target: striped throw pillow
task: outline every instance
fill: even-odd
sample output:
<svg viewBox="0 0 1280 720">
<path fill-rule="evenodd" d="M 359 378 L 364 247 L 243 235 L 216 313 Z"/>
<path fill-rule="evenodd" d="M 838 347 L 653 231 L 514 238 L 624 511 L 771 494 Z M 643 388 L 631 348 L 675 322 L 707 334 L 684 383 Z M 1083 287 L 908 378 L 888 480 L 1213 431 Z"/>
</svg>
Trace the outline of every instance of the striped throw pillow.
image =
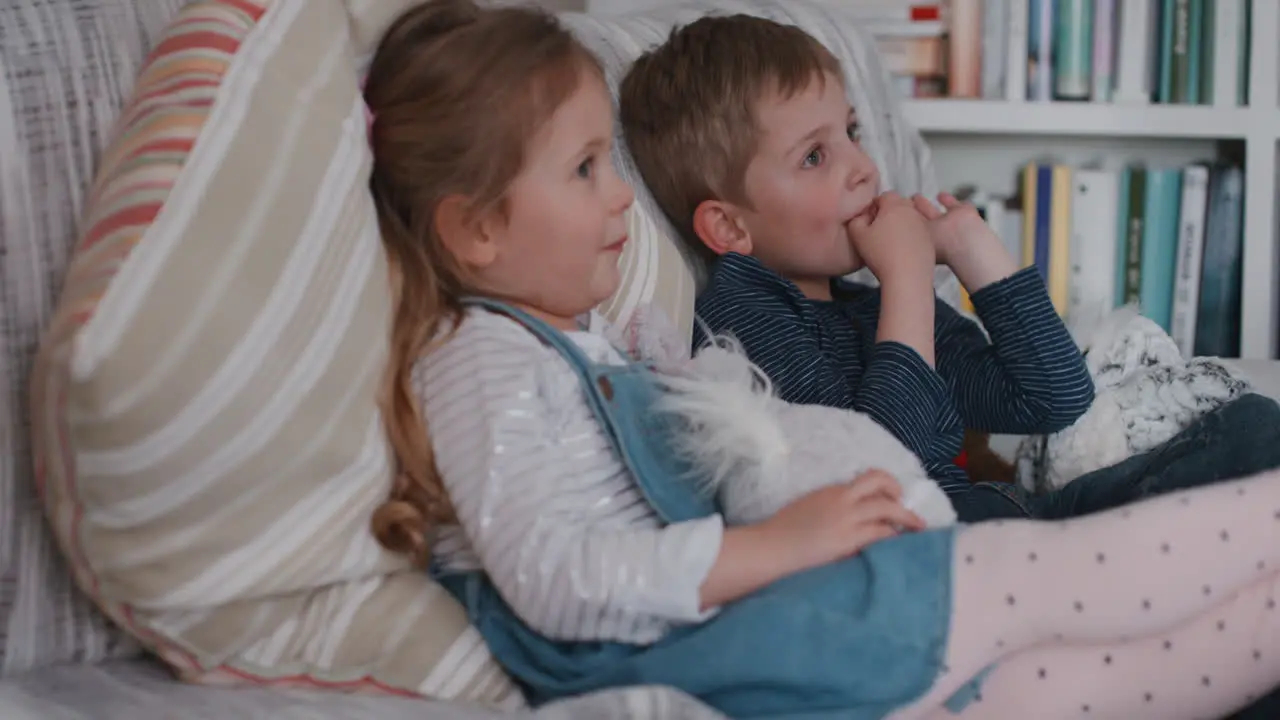
<svg viewBox="0 0 1280 720">
<path fill-rule="evenodd" d="M 369 159 L 355 65 L 408 0 L 200 0 L 182 10 L 148 60 L 103 156 L 61 298 L 33 374 L 33 430 L 37 476 L 53 530 L 80 587 L 115 621 L 193 682 L 282 684 L 456 698 L 515 706 L 523 702 L 455 601 L 422 573 L 378 547 L 369 530 L 370 513 L 388 494 L 391 460 L 375 404 L 389 315 L 385 266 L 367 186 Z"/>
</svg>

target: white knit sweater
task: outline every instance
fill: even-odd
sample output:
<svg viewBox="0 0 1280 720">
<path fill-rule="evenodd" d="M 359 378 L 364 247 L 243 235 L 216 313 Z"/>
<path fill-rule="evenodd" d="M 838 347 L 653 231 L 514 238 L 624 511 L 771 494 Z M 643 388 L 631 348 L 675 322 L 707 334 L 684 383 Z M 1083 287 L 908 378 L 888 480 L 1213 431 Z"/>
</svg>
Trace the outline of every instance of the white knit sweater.
<svg viewBox="0 0 1280 720">
<path fill-rule="evenodd" d="M 509 318 L 473 308 L 452 340 L 419 362 L 413 373 L 439 468 L 461 525 L 441 528 L 434 542 L 435 559 L 452 570 L 484 569 L 506 601 L 532 629 L 552 639 L 649 643 L 661 638 L 672 625 L 706 619 L 699 609 L 699 590 L 719 552 L 724 527 L 720 516 L 663 527 L 639 492 L 586 403 L 576 375 L 559 355 Z M 583 332 L 568 334 L 595 362 L 623 362 L 615 350 L 599 335 Z"/>
</svg>

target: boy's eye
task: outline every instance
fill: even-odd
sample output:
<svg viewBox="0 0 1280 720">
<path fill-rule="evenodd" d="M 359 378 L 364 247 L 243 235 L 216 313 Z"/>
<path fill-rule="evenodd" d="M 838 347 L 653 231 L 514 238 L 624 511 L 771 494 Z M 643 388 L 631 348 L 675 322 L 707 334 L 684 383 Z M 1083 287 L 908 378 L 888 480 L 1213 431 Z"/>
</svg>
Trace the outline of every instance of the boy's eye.
<svg viewBox="0 0 1280 720">
<path fill-rule="evenodd" d="M 815 147 L 804 158 L 802 165 L 805 167 L 817 167 L 823 162 L 824 155 L 821 147 Z"/>
<path fill-rule="evenodd" d="M 857 122 L 853 122 L 848 125 L 847 130 L 848 137 L 854 142 L 860 142 L 861 138 L 861 130 L 860 126 Z"/>
<path fill-rule="evenodd" d="M 581 178 L 590 178 L 595 164 L 595 155 L 586 157 L 577 167 L 575 173 Z"/>
</svg>

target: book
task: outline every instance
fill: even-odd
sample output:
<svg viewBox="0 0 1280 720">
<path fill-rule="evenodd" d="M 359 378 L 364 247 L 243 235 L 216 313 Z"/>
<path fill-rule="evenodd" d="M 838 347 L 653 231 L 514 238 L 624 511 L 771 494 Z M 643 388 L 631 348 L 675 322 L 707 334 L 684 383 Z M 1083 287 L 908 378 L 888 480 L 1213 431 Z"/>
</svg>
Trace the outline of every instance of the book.
<svg viewBox="0 0 1280 720">
<path fill-rule="evenodd" d="M 1208 194 L 1209 170 L 1205 164 L 1193 164 L 1183 169 L 1174 289 L 1172 322 L 1170 333 L 1183 357 L 1192 357 L 1194 353 L 1195 330 L 1197 318 Z"/>
</svg>

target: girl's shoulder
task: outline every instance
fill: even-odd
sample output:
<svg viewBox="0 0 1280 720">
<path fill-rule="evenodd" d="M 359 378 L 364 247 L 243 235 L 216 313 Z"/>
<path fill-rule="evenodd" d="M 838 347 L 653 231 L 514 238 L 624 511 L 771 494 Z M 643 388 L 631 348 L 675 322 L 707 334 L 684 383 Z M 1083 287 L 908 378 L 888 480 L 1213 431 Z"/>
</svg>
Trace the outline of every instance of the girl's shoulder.
<svg viewBox="0 0 1280 720">
<path fill-rule="evenodd" d="M 461 321 L 456 324 L 451 321 L 442 325 L 437 340 L 419 361 L 420 366 L 463 362 L 479 367 L 497 361 L 507 364 L 513 361 L 529 363 L 550 357 L 548 348 L 517 321 L 507 316 L 476 307 L 464 309 Z"/>
</svg>

